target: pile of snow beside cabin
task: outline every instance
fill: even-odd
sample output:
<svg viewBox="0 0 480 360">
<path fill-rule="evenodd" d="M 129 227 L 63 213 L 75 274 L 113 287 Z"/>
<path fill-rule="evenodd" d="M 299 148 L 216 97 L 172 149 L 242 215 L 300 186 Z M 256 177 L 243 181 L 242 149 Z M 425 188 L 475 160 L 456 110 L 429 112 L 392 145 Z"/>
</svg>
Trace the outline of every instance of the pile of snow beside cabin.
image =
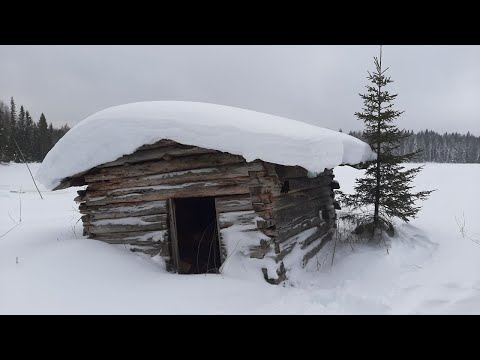
<svg viewBox="0 0 480 360">
<path fill-rule="evenodd" d="M 374 159 L 375 155 L 367 144 L 349 135 L 286 118 L 244 109 L 208 103 L 176 101 L 153 101 L 127 104 L 109 108 L 96 113 L 77 124 L 58 141 L 52 150 L 48 153 L 36 175 L 39 181 L 49 189 L 53 189 L 64 179 L 90 169 L 101 164 L 115 160 L 123 155 L 130 154 L 143 145 L 152 144 L 164 138 L 183 144 L 221 151 L 243 156 L 248 162 L 259 159 L 269 162 L 286 165 L 299 165 L 315 174 L 342 164 L 354 164 Z"/>
<path fill-rule="evenodd" d="M 128 251 L 121 246 L 114 246 L 81 237 L 82 227 L 74 199 L 77 188 L 51 192 L 42 188 L 44 200 L 40 198 L 23 163 L 0 167 L 0 314 L 247 314 L 367 314 L 425 314 L 480 313 L 480 246 L 461 234 L 455 218 L 465 224 L 465 234 L 473 239 L 480 239 L 480 208 L 479 165 L 455 164 L 428 164 L 416 179 L 417 189 L 437 189 L 425 203 L 418 217 L 409 224 L 400 226 L 398 236 L 388 243 L 389 255 L 382 244 L 354 244 L 354 250 L 348 245 L 338 245 L 332 266 L 333 242 L 328 243 L 322 251 L 308 263 L 306 270 L 291 269 L 289 282 L 284 287 L 267 284 L 258 272 L 249 272 L 241 277 L 232 275 L 227 271 L 221 275 L 179 275 L 166 272 L 164 261 Z M 346 167 L 337 167 L 334 172 L 344 192 L 352 191 L 355 176 L 361 176 L 361 171 Z M 38 170 L 38 164 L 32 164 L 32 171 Z M 19 209 L 21 201 L 21 223 Z M 1 236 L 15 226 L 8 234 Z"/>
</svg>

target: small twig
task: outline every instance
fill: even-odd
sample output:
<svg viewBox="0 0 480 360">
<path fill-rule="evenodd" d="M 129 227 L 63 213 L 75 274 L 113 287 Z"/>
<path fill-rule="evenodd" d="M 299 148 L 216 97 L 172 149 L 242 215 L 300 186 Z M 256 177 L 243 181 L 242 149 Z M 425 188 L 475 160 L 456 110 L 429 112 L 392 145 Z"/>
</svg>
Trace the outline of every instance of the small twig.
<svg viewBox="0 0 480 360">
<path fill-rule="evenodd" d="M 462 218 L 461 220 L 455 216 L 455 218 L 457 225 L 459 228 L 461 236 L 465 239 L 466 238 L 480 245 L 480 240 L 478 239 L 473 238 L 468 235 L 466 231 L 466 225 L 464 213 L 462 213 Z"/>
<path fill-rule="evenodd" d="M 227 261 L 234 253 L 239 243 L 242 238 L 240 237 L 231 253 L 230 253 L 222 264 L 219 269 L 219 272 L 221 272 L 222 268 L 223 268 Z"/>
<path fill-rule="evenodd" d="M 21 187 L 20 185 L 19 196 L 19 222 L 22 222 L 22 211 L 21 196 Z"/>
<path fill-rule="evenodd" d="M 17 224 L 17 221 L 14 219 L 13 218 L 10 213 L 10 211 L 8 211 L 8 215 L 10 219 L 15 223 L 13 224 Z"/>
<path fill-rule="evenodd" d="M 42 200 L 43 200 L 43 197 L 37 185 L 30 169 L 26 161 L 25 160 L 24 156 L 18 144 L 15 139 L 14 137 L 13 139 L 21 155 L 23 161 L 27 167 L 28 170 L 36 188 Z"/>
<path fill-rule="evenodd" d="M 18 226 L 21 224 L 19 223 L 18 223 L 15 225 L 10 229 L 6 232 L 1 235 L 0 234 L 0 238 L 4 237 L 6 235 Z"/>
<path fill-rule="evenodd" d="M 333 265 L 333 264 L 336 248 L 337 244 L 337 240 L 338 236 L 335 236 L 334 248 L 333 250 L 331 264 L 331 268 Z"/>
<path fill-rule="evenodd" d="M 382 235 L 381 233 L 382 239 L 384 243 L 387 253 L 388 255 L 389 253 L 389 251 L 387 245 L 383 236 L 383 232 Z"/>
</svg>

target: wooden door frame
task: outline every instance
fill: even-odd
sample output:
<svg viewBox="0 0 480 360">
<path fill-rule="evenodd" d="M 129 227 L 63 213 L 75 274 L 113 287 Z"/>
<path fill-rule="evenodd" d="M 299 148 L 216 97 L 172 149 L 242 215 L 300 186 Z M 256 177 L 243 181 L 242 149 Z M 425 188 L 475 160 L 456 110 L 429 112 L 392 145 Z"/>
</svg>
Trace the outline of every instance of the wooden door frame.
<svg viewBox="0 0 480 360">
<path fill-rule="evenodd" d="M 168 198 L 169 214 L 169 226 L 170 240 L 172 259 L 172 264 L 174 269 L 177 274 L 178 272 L 179 256 L 179 252 L 177 232 L 176 222 L 175 207 L 175 203 L 174 198 Z"/>
<path fill-rule="evenodd" d="M 179 259 L 179 251 L 176 220 L 176 215 L 175 198 L 168 198 L 169 216 L 169 228 L 171 251 L 171 258 L 173 267 L 176 273 L 179 273 L 178 269 Z M 210 196 L 214 201 L 215 216 L 216 218 L 217 231 L 218 249 L 220 256 L 221 264 L 219 268 L 221 268 L 225 260 L 224 255 L 222 251 L 222 247 L 220 230 L 219 221 L 219 214 L 217 210 L 217 197 L 213 196 Z"/>
<path fill-rule="evenodd" d="M 220 256 L 221 266 L 220 264 L 219 270 L 221 269 L 226 259 L 223 253 L 222 248 L 221 230 L 220 225 L 219 217 L 219 213 L 217 210 L 217 197 L 214 197 L 215 210 L 216 222 L 217 228 L 218 248 Z"/>
</svg>

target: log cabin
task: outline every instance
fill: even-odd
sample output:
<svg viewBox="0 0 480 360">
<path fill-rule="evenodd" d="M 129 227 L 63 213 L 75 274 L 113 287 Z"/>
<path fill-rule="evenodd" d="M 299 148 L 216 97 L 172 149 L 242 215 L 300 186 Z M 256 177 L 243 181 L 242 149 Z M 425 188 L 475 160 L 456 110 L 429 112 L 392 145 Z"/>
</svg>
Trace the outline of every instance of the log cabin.
<svg viewBox="0 0 480 360">
<path fill-rule="evenodd" d="M 310 155 L 305 151 L 318 145 L 320 149 L 337 144 L 332 141 L 339 135 L 344 158 L 349 149 L 349 165 L 373 158 L 369 146 L 357 139 L 325 129 L 330 137 L 323 136 L 326 145 L 311 143 L 291 130 L 304 125 L 311 131 L 321 128 L 291 120 L 245 110 L 210 104 L 177 102 L 155 102 L 154 110 L 147 115 L 151 103 L 126 104 L 121 112 L 108 109 L 85 120 L 68 132 L 47 156 L 37 176 L 53 190 L 82 186 L 75 200 L 79 204 L 84 236 L 111 244 L 118 244 L 134 252 L 139 252 L 164 259 L 166 270 L 180 274 L 225 273 L 239 275 L 246 272 L 254 272 L 272 284 L 279 284 L 288 278 L 289 269 L 294 266 L 303 268 L 332 237 L 335 226 L 337 204 L 334 197 L 334 190 L 340 187 L 334 176 L 332 162 L 319 158 L 315 167 L 309 166 L 313 159 L 302 160 Z M 265 147 L 253 141 L 259 130 L 253 124 L 263 120 L 268 128 L 270 122 L 288 128 L 282 132 L 262 133 L 257 138 L 265 141 Z M 78 167 L 70 149 L 82 149 L 81 144 L 92 144 L 91 149 L 85 149 L 84 165 Z M 289 143 L 294 156 L 275 161 Z M 211 136 L 211 118 L 218 119 L 218 134 Z M 143 128 L 127 136 L 133 123 Z M 238 124 L 254 117 L 254 122 L 243 127 Z M 121 141 L 130 142 L 128 150 Z M 210 133 L 200 131 L 208 126 Z M 194 136 L 183 136 L 190 131 Z M 169 127 L 174 122 L 176 130 Z M 107 156 L 102 159 L 102 149 Z M 332 150 L 332 157 L 339 155 Z M 106 126 L 94 127 L 100 123 Z"/>
</svg>

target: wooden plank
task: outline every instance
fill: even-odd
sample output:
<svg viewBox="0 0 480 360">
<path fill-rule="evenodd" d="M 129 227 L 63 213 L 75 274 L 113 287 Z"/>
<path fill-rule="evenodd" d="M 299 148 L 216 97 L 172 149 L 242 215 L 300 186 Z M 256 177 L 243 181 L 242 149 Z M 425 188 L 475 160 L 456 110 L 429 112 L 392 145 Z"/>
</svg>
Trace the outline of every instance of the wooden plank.
<svg viewBox="0 0 480 360">
<path fill-rule="evenodd" d="M 309 178 L 297 178 L 288 180 L 289 186 L 289 192 L 301 191 L 306 189 L 323 187 L 327 188 L 331 190 L 330 184 L 332 183 L 332 179 L 326 175 L 321 177 Z"/>
<path fill-rule="evenodd" d="M 74 187 L 86 185 L 86 183 L 83 175 L 87 172 L 83 172 L 76 175 L 63 179 L 59 185 L 52 189 L 52 191 L 60 190 L 65 189 L 70 187 Z"/>
<path fill-rule="evenodd" d="M 323 237 L 321 242 L 316 246 L 305 254 L 303 258 L 303 267 L 305 267 L 309 260 L 319 252 L 333 237 L 333 232 L 329 232 Z"/>
<path fill-rule="evenodd" d="M 75 196 L 74 201 L 77 203 L 82 203 L 86 201 L 86 196 L 82 196 L 80 195 L 76 197 Z"/>
<path fill-rule="evenodd" d="M 136 194 L 136 195 L 153 193 L 167 191 L 181 192 L 184 189 L 192 190 L 193 189 L 202 189 L 210 187 L 234 186 L 244 183 L 245 187 L 249 177 L 243 177 L 236 179 L 220 179 L 212 181 L 196 181 L 188 183 L 175 184 L 173 185 L 167 184 L 129 187 L 123 187 L 118 189 L 108 190 L 100 189 L 94 190 L 89 187 L 87 190 L 86 197 L 87 200 L 92 198 L 108 196 L 115 197 L 129 196 L 131 194 Z"/>
<path fill-rule="evenodd" d="M 276 188 L 281 188 L 281 182 L 278 181 L 278 178 L 272 176 L 268 176 L 266 172 L 264 171 L 251 171 L 249 172 L 250 180 L 250 186 L 254 187 L 255 186 L 260 186 Z"/>
<path fill-rule="evenodd" d="M 128 194 L 127 196 L 117 197 L 108 196 L 91 199 L 86 202 L 87 206 L 96 206 L 108 204 L 123 203 L 147 202 L 152 201 L 166 200 L 172 197 L 180 198 L 191 197 L 203 197 L 242 194 L 249 194 L 249 188 L 243 185 L 231 185 L 229 186 L 213 186 L 201 188 L 196 187 L 190 188 L 186 187 L 181 189 L 174 189 L 154 192 L 147 194 Z"/>
<path fill-rule="evenodd" d="M 288 227 L 280 228 L 276 229 L 278 234 L 275 240 L 280 243 L 295 235 L 312 227 L 321 225 L 323 222 L 318 216 L 314 216 L 316 217 L 302 219 Z"/>
<path fill-rule="evenodd" d="M 172 265 L 176 272 L 178 272 L 179 260 L 179 253 L 177 233 L 176 220 L 175 205 L 174 200 L 170 198 L 168 199 L 169 219 L 169 225 L 170 245 L 172 256 Z"/>
<path fill-rule="evenodd" d="M 116 204 L 100 206 L 87 206 L 86 204 L 82 204 L 80 208 L 80 213 L 85 214 L 90 214 L 95 219 L 120 218 L 124 217 L 141 216 L 159 214 L 167 214 L 166 201 L 153 201 L 155 202 L 142 203 L 120 204 Z"/>
<path fill-rule="evenodd" d="M 222 179 L 239 179 L 244 180 L 243 178 L 249 176 L 249 171 L 254 171 L 262 167 L 261 163 L 256 162 L 250 163 L 240 163 L 216 167 L 212 167 L 171 172 L 146 176 L 126 178 L 121 178 L 91 183 L 88 187 L 91 190 L 105 190 L 156 185 L 168 184 L 173 185 L 201 181 L 208 181 Z"/>
<path fill-rule="evenodd" d="M 117 178 L 126 178 L 151 175 L 186 170 L 197 169 L 211 167 L 217 167 L 221 165 L 226 165 L 246 162 L 242 156 L 220 153 L 218 154 L 207 154 L 173 159 L 169 161 L 161 160 L 153 162 L 134 164 L 130 166 L 120 166 L 101 169 L 97 174 L 86 175 L 85 180 L 89 183 L 99 181 L 111 180 Z"/>
<path fill-rule="evenodd" d="M 168 225 L 167 224 L 167 218 L 165 214 L 157 216 L 156 221 L 149 222 L 147 221 L 138 224 L 134 223 L 131 224 L 127 222 L 123 223 L 121 222 L 126 220 L 124 219 L 111 219 L 99 220 L 94 223 L 85 223 L 84 226 L 88 233 L 95 234 L 119 233 L 128 232 L 148 231 L 159 230 L 166 230 Z M 115 220 L 119 220 L 121 221 L 115 224 Z"/>
<path fill-rule="evenodd" d="M 314 226 L 316 232 L 313 233 L 304 240 L 300 242 L 297 239 L 298 235 L 312 228 L 302 230 L 302 232 L 294 235 L 290 237 L 281 243 L 277 243 L 279 244 L 280 251 L 277 255 L 277 261 L 282 261 L 298 244 L 302 250 L 303 250 L 316 241 L 320 240 L 319 244 L 325 236 L 330 233 L 331 229 L 330 227 L 320 226 Z M 316 254 L 315 252 L 312 256 Z"/>
<path fill-rule="evenodd" d="M 274 217 L 279 225 L 291 222 L 293 219 L 315 212 L 318 214 L 325 206 L 329 204 L 329 200 L 325 198 L 321 198 L 317 199 L 314 199 L 299 203 L 297 202 L 292 204 L 292 206 L 288 206 L 280 209 L 274 209 L 273 211 Z"/>
<path fill-rule="evenodd" d="M 150 149 L 138 150 L 131 154 L 123 156 L 114 161 L 97 166 L 97 168 L 104 168 L 123 165 L 126 164 L 156 160 L 165 159 L 170 159 L 174 157 L 179 157 L 193 155 L 212 153 L 216 153 L 218 151 L 191 146 L 179 145 L 174 145 L 172 146 L 168 146 Z"/>
<path fill-rule="evenodd" d="M 325 223 L 319 226 L 318 226 L 315 232 L 304 240 L 302 241 L 301 245 L 301 249 L 305 249 L 307 247 L 315 241 L 324 236 L 331 230 L 331 226 L 329 224 Z"/>
<path fill-rule="evenodd" d="M 332 192 L 329 187 L 319 187 L 296 192 L 283 194 L 279 196 L 273 196 L 272 200 L 274 207 L 274 209 L 279 210 L 279 209 L 291 207 L 293 203 L 297 203 L 297 204 L 315 199 L 325 199 L 329 203 L 333 203 Z"/>
<path fill-rule="evenodd" d="M 83 215 L 88 216 L 89 220 L 88 225 L 96 226 L 109 225 L 124 225 L 128 224 L 133 225 L 139 224 L 140 225 L 145 225 L 148 223 L 166 222 L 167 214 L 158 214 L 146 216 L 132 216 L 116 218 L 109 218 L 99 219 L 95 220 L 93 215 Z"/>
<path fill-rule="evenodd" d="M 166 224 L 162 223 L 152 223 L 148 225 L 125 225 L 105 226 L 107 225 L 100 226 L 96 226 L 88 225 L 90 226 L 85 226 L 85 230 L 90 234 L 106 234 L 130 232 L 145 231 L 163 230 L 167 229 Z"/>
<path fill-rule="evenodd" d="M 252 203 L 249 194 L 245 194 L 243 195 L 223 197 L 216 197 L 216 208 L 217 214 L 220 213 L 233 212 L 253 210 Z"/>
<path fill-rule="evenodd" d="M 99 234 L 91 234 L 90 238 L 98 240 L 117 240 L 117 243 L 127 243 L 130 241 L 143 242 L 147 242 L 168 241 L 169 237 L 169 230 L 163 229 L 162 230 L 152 231 L 137 231 L 117 233 Z M 159 240 L 154 241 L 158 238 Z"/>
<path fill-rule="evenodd" d="M 215 198 L 215 205 L 217 234 L 219 243 L 220 253 L 220 260 L 222 264 L 225 262 L 228 256 L 228 253 L 226 245 L 223 239 L 223 238 L 220 226 L 219 215 L 220 213 L 218 209 L 218 202 L 223 198 Z M 231 197 L 224 197 L 227 199 L 231 199 Z"/>
<path fill-rule="evenodd" d="M 89 212 L 90 218 L 93 221 L 105 219 L 115 219 L 133 217 L 140 217 L 148 215 L 155 215 L 159 214 L 159 212 L 157 208 L 152 208 L 150 209 L 142 210 L 134 212 L 103 212 L 101 213 Z"/>
</svg>

